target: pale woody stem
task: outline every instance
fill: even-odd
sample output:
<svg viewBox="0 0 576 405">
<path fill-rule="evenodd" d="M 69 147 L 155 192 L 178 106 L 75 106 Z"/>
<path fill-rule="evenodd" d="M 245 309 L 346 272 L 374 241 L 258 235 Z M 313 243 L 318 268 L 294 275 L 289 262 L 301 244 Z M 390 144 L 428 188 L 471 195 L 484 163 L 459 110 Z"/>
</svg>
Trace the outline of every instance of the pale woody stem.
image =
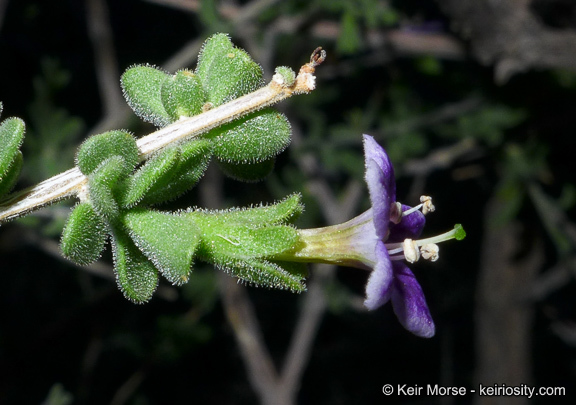
<svg viewBox="0 0 576 405">
<path fill-rule="evenodd" d="M 302 66 L 295 82 L 291 85 L 284 84 L 279 75 L 275 75 L 268 85 L 253 92 L 198 115 L 180 120 L 155 132 L 137 140 L 139 151 L 140 160 L 143 161 L 156 151 L 172 143 L 195 137 L 223 124 L 253 112 L 272 105 L 289 97 L 294 94 L 307 93 L 314 89 L 314 69 L 323 59 L 318 59 L 318 49 L 312 56 L 311 62 Z M 77 196 L 86 188 L 87 179 L 77 167 L 61 173 L 34 186 L 10 195 L 0 202 L 0 223 L 25 215 L 30 212 L 61 200 Z"/>
</svg>

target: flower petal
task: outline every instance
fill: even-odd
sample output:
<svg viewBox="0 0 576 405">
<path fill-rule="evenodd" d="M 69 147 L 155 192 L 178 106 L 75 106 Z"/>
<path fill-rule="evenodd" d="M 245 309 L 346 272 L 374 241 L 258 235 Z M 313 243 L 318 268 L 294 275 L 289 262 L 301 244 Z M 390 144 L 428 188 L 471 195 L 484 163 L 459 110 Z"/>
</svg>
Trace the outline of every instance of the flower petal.
<svg viewBox="0 0 576 405">
<path fill-rule="evenodd" d="M 408 238 L 411 239 L 417 239 L 421 234 L 426 222 L 424 214 L 419 210 L 411 213 L 403 217 L 400 223 L 396 224 L 390 224 L 390 234 L 387 242 L 389 243 L 400 242 Z M 402 205 L 402 212 L 406 211 L 412 207 L 406 205 Z"/>
<path fill-rule="evenodd" d="M 391 285 L 393 278 L 392 262 L 390 260 L 387 249 L 383 242 L 377 241 L 375 248 L 375 253 L 377 260 L 376 264 L 370 275 L 366 288 L 366 297 L 364 304 L 369 310 L 373 310 L 383 305 L 389 301 L 391 293 Z"/>
<path fill-rule="evenodd" d="M 372 136 L 363 135 L 364 142 L 365 164 L 366 168 L 365 179 L 368 186 L 371 201 L 373 209 L 374 221 L 377 235 L 385 241 L 388 236 L 388 227 L 391 203 L 395 201 L 396 197 L 396 190 L 393 167 L 384 149 L 376 142 Z"/>
<path fill-rule="evenodd" d="M 393 286 L 391 289 L 391 298 L 394 311 L 402 325 L 417 336 L 429 338 L 435 335 L 435 326 L 430 313 L 422 290 L 414 275 L 404 262 L 393 262 L 394 276 Z"/>
</svg>

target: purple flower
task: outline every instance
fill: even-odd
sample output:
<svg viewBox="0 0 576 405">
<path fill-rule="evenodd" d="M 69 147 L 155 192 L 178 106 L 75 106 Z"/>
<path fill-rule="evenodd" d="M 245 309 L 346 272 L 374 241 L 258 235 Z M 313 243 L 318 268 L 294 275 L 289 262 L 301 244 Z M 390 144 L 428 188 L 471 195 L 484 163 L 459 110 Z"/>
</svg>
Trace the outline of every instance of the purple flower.
<svg viewBox="0 0 576 405">
<path fill-rule="evenodd" d="M 414 275 L 405 263 L 394 259 L 398 258 L 389 252 L 386 243 L 408 239 L 415 239 L 419 237 L 425 224 L 425 219 L 423 213 L 417 210 L 403 217 L 396 223 L 397 219 L 391 220 L 391 212 L 396 205 L 396 190 L 393 166 L 383 148 L 370 135 L 364 135 L 364 146 L 366 171 L 365 178 L 367 183 L 372 204 L 374 229 L 378 238 L 375 248 L 376 261 L 366 287 L 366 298 L 363 304 L 370 310 L 376 309 L 391 300 L 394 311 L 402 325 L 417 336 L 426 337 L 432 337 L 435 332 L 435 327 L 422 290 Z M 402 205 L 402 212 L 406 212 L 410 207 Z"/>
<path fill-rule="evenodd" d="M 366 170 L 365 177 L 368 187 L 372 208 L 345 223 L 322 228 L 298 230 L 299 240 L 293 249 L 275 257 L 277 260 L 328 263 L 359 268 L 371 271 L 366 288 L 366 296 L 364 304 L 369 310 L 376 309 L 391 300 L 394 311 L 402 325 L 411 332 L 420 337 L 432 337 L 435 332 L 435 327 L 422 290 L 414 275 L 404 261 L 413 263 L 421 257 L 433 261 L 438 259 L 438 247 L 436 243 L 454 238 L 461 241 L 466 235 L 461 225 L 456 225 L 453 230 L 431 238 L 418 239 L 425 224 L 424 214 L 435 210 L 430 197 L 422 196 L 419 205 L 415 207 L 404 205 L 396 201 L 396 188 L 393 167 L 384 149 L 369 135 L 364 135 L 365 166 Z"/>
</svg>

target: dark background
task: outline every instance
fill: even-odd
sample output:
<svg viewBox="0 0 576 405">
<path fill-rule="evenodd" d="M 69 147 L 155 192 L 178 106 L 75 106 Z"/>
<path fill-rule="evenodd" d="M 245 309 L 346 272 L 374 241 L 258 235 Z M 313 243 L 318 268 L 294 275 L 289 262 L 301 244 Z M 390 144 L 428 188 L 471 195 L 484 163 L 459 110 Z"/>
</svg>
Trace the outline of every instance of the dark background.
<svg viewBox="0 0 576 405">
<path fill-rule="evenodd" d="M 226 207 L 270 202 L 296 191 L 303 193 L 306 207 L 300 226 L 324 226 L 338 215 L 327 201 L 356 216 L 369 206 L 363 182 L 362 132 L 372 134 L 387 150 L 396 167 L 398 199 L 413 206 L 421 193 L 433 196 L 437 211 L 429 216 L 425 236 L 440 233 L 461 222 L 469 235 L 464 241 L 442 244 L 440 261 L 411 266 L 422 285 L 437 326 L 436 337 L 426 340 L 413 336 L 399 325 L 389 305 L 368 314 L 361 305 L 366 273 L 356 269 L 311 269 L 311 285 L 324 294 L 314 299 L 273 290 L 240 287 L 239 308 L 257 315 L 258 324 L 248 331 L 262 333 L 272 365 L 267 376 L 246 370 L 250 357 L 237 346 L 237 327 L 226 320 L 233 309 L 221 299 L 233 287 L 213 269 L 198 265 L 188 285 L 178 289 L 164 283 L 151 303 L 137 306 L 125 300 L 113 281 L 109 249 L 100 264 L 80 269 L 58 256 L 57 241 L 72 202 L 60 203 L 0 228 L 0 404 L 154 404 L 177 403 L 224 404 L 365 404 L 522 404 L 525 397 L 412 397 L 382 394 L 383 384 L 462 386 L 477 390 L 478 383 L 566 387 L 566 395 L 535 398 L 530 403 L 573 403 L 576 398 L 576 255 L 574 160 L 576 145 L 576 5 L 570 1 L 382 1 L 372 0 L 208 1 L 162 0 L 0 1 L 0 96 L 4 109 L 2 117 L 17 116 L 25 119 L 24 172 L 18 187 L 27 187 L 73 166 L 74 148 L 88 136 L 108 129 L 125 128 L 143 136 L 154 128 L 137 120 L 122 102 L 118 78 L 132 64 L 151 63 L 171 71 L 194 65 L 201 42 L 214 32 L 227 32 L 261 64 L 268 80 L 278 64 L 298 69 L 318 45 L 327 49 L 328 57 L 317 73 L 317 89 L 310 95 L 296 97 L 277 106 L 291 118 L 295 143 L 277 159 L 275 172 L 263 183 L 246 184 L 224 179 L 214 171 L 172 208 L 207 205 Z M 254 383 L 281 372 L 293 332 L 304 318 L 312 320 L 303 344 L 311 344 L 311 352 L 298 352 L 302 374 L 292 383 L 293 397 L 281 395 L 271 383 L 264 390 L 274 393 L 267 401 Z M 352 188 L 361 186 L 361 197 L 345 200 Z"/>
</svg>

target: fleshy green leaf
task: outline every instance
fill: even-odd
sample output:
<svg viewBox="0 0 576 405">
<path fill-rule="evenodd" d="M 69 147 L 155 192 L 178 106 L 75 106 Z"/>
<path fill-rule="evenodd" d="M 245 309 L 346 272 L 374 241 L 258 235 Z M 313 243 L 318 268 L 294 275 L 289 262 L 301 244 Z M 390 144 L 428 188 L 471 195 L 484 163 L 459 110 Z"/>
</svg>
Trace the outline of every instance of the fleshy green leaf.
<svg viewBox="0 0 576 405">
<path fill-rule="evenodd" d="M 308 267 L 308 263 L 298 262 L 292 262 L 282 261 L 270 260 L 271 262 L 276 264 L 289 273 L 294 275 L 302 279 L 306 278 L 309 274 Z"/>
<path fill-rule="evenodd" d="M 114 269 L 119 287 L 126 298 L 136 303 L 144 303 L 149 301 L 157 287 L 158 283 L 158 272 L 151 261 L 136 247 L 130 238 L 122 232 L 114 230 L 112 237 L 112 243 L 114 262 Z"/>
<path fill-rule="evenodd" d="M 74 262 L 81 265 L 86 265 L 98 260 L 105 245 L 107 234 L 107 227 L 89 202 L 83 202 L 75 206 L 67 220 L 63 230 L 60 245 L 63 255 Z"/>
<path fill-rule="evenodd" d="M 218 267 L 222 270 L 228 272 L 249 283 L 258 286 L 264 286 L 277 289 L 285 289 L 294 292 L 301 292 L 306 290 L 302 277 L 288 272 L 277 264 L 269 262 L 265 260 L 252 259 L 241 261 L 231 261 L 225 264 L 219 264 Z"/>
<path fill-rule="evenodd" d="M 210 68 L 216 63 L 218 57 L 231 51 L 234 47 L 228 35 L 223 33 L 217 33 L 207 39 L 204 43 L 198 57 L 198 62 L 196 70 L 197 74 L 204 78 L 208 76 Z"/>
<path fill-rule="evenodd" d="M 236 224 L 247 225 L 255 227 L 284 224 L 294 221 L 303 211 L 303 207 L 300 194 L 294 194 L 281 201 L 270 205 L 263 205 L 255 207 L 239 209 L 233 209 L 226 211 L 217 211 L 221 221 L 230 224 Z"/>
<path fill-rule="evenodd" d="M 133 210 L 126 213 L 123 217 L 123 222 L 130 231 L 131 236 L 135 243 L 140 249 L 154 264 L 159 271 L 173 284 L 180 285 L 188 281 L 195 252 L 199 242 L 199 230 L 193 222 L 182 216 L 149 210 Z"/>
<path fill-rule="evenodd" d="M 222 126 L 209 132 L 205 137 L 214 141 L 214 155 L 220 161 L 238 164 L 255 163 L 267 160 L 279 154 L 290 144 L 291 132 L 290 125 L 285 115 L 272 109 L 268 109 L 251 114 L 244 118 Z"/>
<path fill-rule="evenodd" d="M 9 171 L 17 155 L 23 140 L 25 128 L 24 122 L 18 118 L 9 118 L 0 123 L 0 181 L 2 181 Z"/>
<path fill-rule="evenodd" d="M 0 180 L 0 197 L 10 192 L 16 183 L 19 177 L 23 163 L 23 156 L 21 152 L 17 151 L 15 157 L 9 167 L 7 171 L 4 175 Z"/>
<path fill-rule="evenodd" d="M 163 71 L 155 67 L 147 65 L 138 65 L 130 68 L 121 76 L 121 83 L 125 98 L 137 116 L 148 122 L 160 127 L 167 125 L 174 121 L 166 110 L 162 101 L 161 93 L 162 85 L 170 76 Z"/>
<path fill-rule="evenodd" d="M 76 157 L 77 165 L 84 175 L 89 175 L 106 159 L 113 156 L 121 156 L 124 160 L 121 172 L 125 175 L 131 173 L 138 163 L 138 148 L 135 140 L 133 136 L 126 131 L 115 130 L 89 137 L 80 147 Z"/>
<path fill-rule="evenodd" d="M 177 147 L 169 147 L 163 149 L 158 153 L 147 161 L 131 176 L 127 179 L 122 194 L 122 206 L 127 207 L 131 207 L 143 199 L 146 194 L 157 185 L 166 186 L 174 176 L 173 171 L 178 168 L 180 157 L 180 149 Z"/>
<path fill-rule="evenodd" d="M 114 191 L 119 181 L 124 174 L 124 168 L 125 164 L 124 159 L 120 156 L 112 156 L 101 163 L 88 177 L 89 198 L 93 205 L 96 212 L 105 219 L 111 220 L 117 217 L 119 213 L 119 208 Z"/>
<path fill-rule="evenodd" d="M 174 199 L 194 187 L 203 175 L 211 159 L 211 142 L 204 140 L 193 140 L 179 145 L 180 157 L 177 168 L 171 170 L 172 177 L 165 179 L 166 183 L 158 180 L 148 191 L 141 202 L 144 205 L 150 205 L 165 202 Z"/>
<path fill-rule="evenodd" d="M 182 215 L 191 217 L 202 230 L 200 246 L 197 253 L 199 258 L 235 275 L 241 279 L 250 283 L 295 291 L 303 291 L 305 288 L 302 282 L 304 276 L 302 266 L 290 266 L 290 271 L 285 270 L 279 263 L 272 263 L 267 259 L 292 248 L 298 240 L 298 235 L 296 229 L 284 224 L 295 218 L 302 210 L 299 195 L 294 195 L 281 202 L 270 206 L 263 206 L 251 208 L 209 212 L 193 211 Z"/>
<path fill-rule="evenodd" d="M 181 70 L 174 75 L 168 78 L 163 82 L 161 90 L 161 99 L 165 109 L 172 120 L 176 121 L 182 117 L 189 117 L 201 113 L 207 97 L 199 78 L 196 74 L 188 70 Z"/>
<path fill-rule="evenodd" d="M 255 163 L 239 164 L 218 161 L 218 165 L 219 167 L 225 175 L 235 180 L 246 182 L 256 182 L 260 181 L 269 175 L 273 170 L 275 162 L 275 158 L 271 158 L 262 162 Z"/>
<path fill-rule="evenodd" d="M 208 101 L 214 105 L 218 106 L 247 93 L 254 91 L 263 85 L 261 67 L 251 59 L 245 51 L 234 47 L 227 34 L 216 34 L 208 39 L 204 44 L 199 56 L 196 72 L 200 79 L 208 97 Z"/>
<path fill-rule="evenodd" d="M 232 226 L 213 215 L 206 216 L 195 216 L 193 219 L 197 220 L 202 231 L 202 241 L 199 253 L 203 260 L 217 264 L 223 264 L 233 259 L 244 259 L 268 257 L 281 253 L 293 247 L 298 238 L 296 229 L 289 226 L 279 225 L 260 228 L 237 225 Z"/>
</svg>

